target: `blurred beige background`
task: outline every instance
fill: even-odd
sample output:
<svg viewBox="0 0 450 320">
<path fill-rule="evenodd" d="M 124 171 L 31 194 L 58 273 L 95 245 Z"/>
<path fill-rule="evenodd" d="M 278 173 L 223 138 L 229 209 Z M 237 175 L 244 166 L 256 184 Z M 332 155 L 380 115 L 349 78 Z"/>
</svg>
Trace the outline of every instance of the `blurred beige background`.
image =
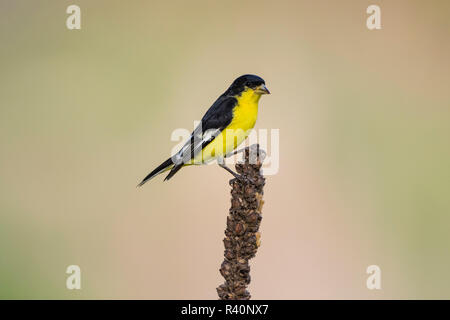
<svg viewBox="0 0 450 320">
<path fill-rule="evenodd" d="M 218 272 L 223 252 L 222 240 L 229 203 L 229 174 L 216 166 L 183 169 L 168 184 L 159 177 L 137 190 L 136 185 L 149 171 L 168 157 L 174 144 L 169 138 L 175 128 L 191 128 L 215 100 L 238 75 L 251 72 L 262 76 L 273 94 L 262 98 L 256 129 L 280 128 L 280 169 L 277 175 L 267 177 L 262 226 L 262 245 L 252 264 L 250 291 L 254 299 L 371 298 L 450 298 L 450 182 L 449 1 L 175 1 L 0 1 L 0 298 L 24 298 L 217 299 L 215 289 L 223 280 Z M 82 30 L 69 32 L 65 25 L 67 6 L 75 3 L 82 8 Z M 82 273 L 82 291 L 68 291 L 65 286 L 67 265 L 80 265 Z M 366 267 L 375 263 L 382 269 L 382 291 L 366 289 Z M 370 31 L 366 28 L 366 8 L 371 4 L 381 5 L 382 30 Z"/>
</svg>

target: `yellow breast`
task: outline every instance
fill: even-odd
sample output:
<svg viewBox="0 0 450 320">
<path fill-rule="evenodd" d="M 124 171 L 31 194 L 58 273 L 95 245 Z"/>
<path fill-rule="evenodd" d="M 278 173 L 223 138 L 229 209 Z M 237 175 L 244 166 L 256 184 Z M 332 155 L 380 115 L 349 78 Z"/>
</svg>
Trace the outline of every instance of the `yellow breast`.
<svg viewBox="0 0 450 320">
<path fill-rule="evenodd" d="M 237 101 L 237 104 L 233 111 L 233 119 L 226 129 L 223 130 L 220 135 L 215 138 L 203 151 L 201 156 L 196 157 L 195 162 L 208 161 L 226 155 L 234 150 L 248 137 L 256 122 L 258 111 L 258 103 L 261 95 L 250 89 L 246 89 L 241 95 L 236 97 Z"/>
<path fill-rule="evenodd" d="M 257 118 L 258 110 L 258 103 L 261 96 L 262 95 L 255 93 L 252 89 L 248 89 L 241 94 L 241 95 L 237 97 L 238 102 L 236 107 L 234 109 L 234 114 L 233 119 L 227 129 L 241 129 L 245 131 L 253 128 L 255 124 Z"/>
</svg>

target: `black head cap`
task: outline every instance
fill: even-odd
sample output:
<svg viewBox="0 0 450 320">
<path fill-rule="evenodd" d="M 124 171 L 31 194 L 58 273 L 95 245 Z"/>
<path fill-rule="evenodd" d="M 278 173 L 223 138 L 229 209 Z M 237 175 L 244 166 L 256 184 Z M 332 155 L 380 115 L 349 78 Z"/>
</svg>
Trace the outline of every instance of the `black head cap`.
<svg viewBox="0 0 450 320">
<path fill-rule="evenodd" d="M 235 80 L 234 81 L 229 88 L 226 93 L 229 94 L 238 94 L 244 91 L 245 87 L 248 87 L 254 89 L 263 84 L 265 84 L 265 81 L 260 77 L 255 75 L 247 74 L 239 77 Z"/>
</svg>

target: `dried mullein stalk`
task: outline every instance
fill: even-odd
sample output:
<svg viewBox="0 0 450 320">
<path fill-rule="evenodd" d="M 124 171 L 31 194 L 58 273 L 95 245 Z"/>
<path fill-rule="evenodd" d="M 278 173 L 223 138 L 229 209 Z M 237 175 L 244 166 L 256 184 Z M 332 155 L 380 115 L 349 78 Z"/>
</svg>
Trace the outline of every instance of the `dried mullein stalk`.
<svg viewBox="0 0 450 320">
<path fill-rule="evenodd" d="M 231 189 L 231 206 L 227 220 L 224 242 L 224 260 L 219 271 L 225 279 L 225 283 L 221 285 L 216 289 L 221 300 L 249 300 L 251 296 L 247 289 L 247 287 L 250 282 L 250 271 L 249 260 L 255 256 L 260 243 L 260 233 L 258 232 L 262 218 L 261 213 L 263 202 L 262 198 L 265 179 L 261 173 L 261 167 L 265 156 L 265 152 L 259 149 L 259 145 L 254 145 L 244 150 L 244 162 L 236 165 L 236 171 L 243 178 L 235 178 L 230 181 Z"/>
</svg>

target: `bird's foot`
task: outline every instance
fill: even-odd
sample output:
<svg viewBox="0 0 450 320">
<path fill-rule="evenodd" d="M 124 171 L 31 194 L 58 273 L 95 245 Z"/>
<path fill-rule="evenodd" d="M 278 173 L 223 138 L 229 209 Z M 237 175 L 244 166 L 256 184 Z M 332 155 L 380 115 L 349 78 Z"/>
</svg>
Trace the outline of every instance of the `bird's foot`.
<svg viewBox="0 0 450 320">
<path fill-rule="evenodd" d="M 234 179 L 230 180 L 230 185 L 231 185 L 236 181 L 240 181 L 245 183 L 256 184 L 256 182 L 251 178 L 247 176 L 243 175 L 241 175 L 237 174 Z"/>
<path fill-rule="evenodd" d="M 234 176 L 234 178 L 240 181 L 245 182 L 249 182 L 253 184 L 255 184 L 255 181 L 249 177 L 244 175 L 239 174 L 235 172 L 225 165 L 219 163 L 219 166 L 223 168 Z M 230 181 L 232 182 L 235 180 L 233 179 Z"/>
</svg>

